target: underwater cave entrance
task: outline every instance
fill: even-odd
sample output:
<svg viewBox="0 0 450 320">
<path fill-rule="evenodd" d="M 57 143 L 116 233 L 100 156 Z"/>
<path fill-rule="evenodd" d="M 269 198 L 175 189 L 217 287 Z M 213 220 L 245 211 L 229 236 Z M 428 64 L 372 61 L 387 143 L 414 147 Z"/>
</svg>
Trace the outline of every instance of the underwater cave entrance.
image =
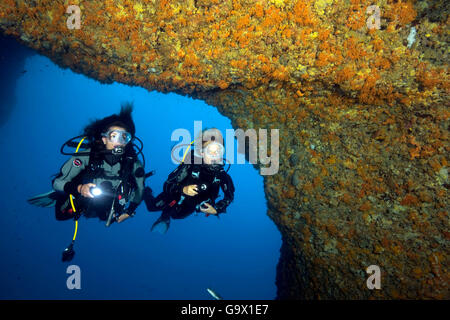
<svg viewBox="0 0 450 320">
<path fill-rule="evenodd" d="M 6 259 L 2 259 L 2 282 L 7 287 L 16 287 L 14 297 L 10 297 L 7 292 L 0 293 L 2 298 L 125 299 L 212 299 L 205 289 L 211 287 L 226 299 L 274 299 L 276 295 L 275 278 L 282 236 L 268 216 L 262 176 L 249 164 L 233 164 L 229 172 L 236 188 L 234 201 L 219 219 L 213 216 L 192 215 L 182 220 L 172 220 L 168 234 L 150 233 L 151 224 L 159 217 L 160 212 L 147 212 L 144 203 L 138 208 L 136 216 L 122 224 L 107 227 L 93 219 L 80 219 L 76 248 L 77 254 L 71 263 L 79 265 L 82 271 L 82 291 L 75 293 L 65 289 L 65 265 L 60 262 L 60 254 L 73 232 L 73 222 L 55 221 L 53 210 L 32 207 L 25 202 L 29 196 L 46 191 L 51 187 L 50 175 L 56 173 L 67 158 L 59 154 L 60 145 L 72 136 L 76 136 L 90 120 L 103 117 L 118 111 L 122 101 L 134 101 L 134 118 L 138 137 L 143 140 L 147 171 L 155 170 L 156 174 L 145 181 L 157 195 L 162 190 L 162 186 L 169 173 L 177 167 L 170 159 L 171 149 L 177 142 L 170 139 L 174 129 L 185 128 L 193 133 L 194 121 L 202 121 L 204 127 L 215 127 L 222 131 L 232 129 L 230 120 L 219 114 L 218 110 L 200 101 L 174 94 L 163 94 L 115 83 L 107 85 L 59 67 L 43 56 L 35 55 L 26 60 L 25 68 L 27 72 L 20 77 L 15 88 L 18 98 L 9 120 L 1 129 L 5 140 L 4 147 L 14 149 L 15 161 L 2 159 L 1 164 L 22 175 L 2 176 L 2 179 L 13 179 L 16 183 L 28 179 L 22 194 L 6 194 L 7 198 L 17 199 L 20 208 L 31 222 L 24 225 L 9 219 L 2 220 L 3 238 L 11 232 L 30 234 L 15 246 L 4 248 Z M 15 275 L 17 264 L 24 265 L 20 277 L 30 279 L 24 287 Z M 18 255 L 16 250 L 33 252 L 36 245 L 42 254 L 33 254 L 29 257 Z M 45 143 L 36 143 L 26 132 L 38 132 Z M 43 286 L 31 282 L 46 279 L 50 285 Z M 37 258 L 40 262 L 39 275 L 33 266 Z M 30 154 L 39 156 L 33 158 L 33 167 L 27 163 Z M 28 129 L 18 133 L 17 128 Z"/>
</svg>

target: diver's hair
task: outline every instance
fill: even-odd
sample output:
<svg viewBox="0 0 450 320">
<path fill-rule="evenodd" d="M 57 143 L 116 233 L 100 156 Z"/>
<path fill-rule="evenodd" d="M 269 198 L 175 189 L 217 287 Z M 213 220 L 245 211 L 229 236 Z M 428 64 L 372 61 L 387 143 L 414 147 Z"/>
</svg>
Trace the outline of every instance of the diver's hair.
<svg viewBox="0 0 450 320">
<path fill-rule="evenodd" d="M 121 105 L 121 110 L 118 116 L 117 120 L 108 125 L 108 126 L 109 127 L 104 129 L 104 133 L 110 127 L 115 126 L 119 126 L 124 128 L 134 136 L 135 134 L 135 126 L 132 117 L 133 107 L 133 103 L 129 102 L 123 102 Z"/>
<path fill-rule="evenodd" d="M 208 142 L 216 140 L 219 141 L 221 140 L 223 144 L 223 136 L 219 129 L 215 127 L 210 127 L 212 128 L 206 128 L 199 133 L 197 137 L 194 139 L 197 141 L 200 139 L 202 139 L 202 148 L 204 148 L 207 144 Z M 215 135 L 211 135 L 212 139 L 205 139 L 205 133 L 211 130 L 216 130 L 220 135 L 221 136 L 216 138 Z"/>
<path fill-rule="evenodd" d="M 134 122 L 131 115 L 133 110 L 133 102 L 123 102 L 121 105 L 121 109 L 119 114 L 114 114 L 110 116 L 106 117 L 102 119 L 98 119 L 93 121 L 85 127 L 83 131 L 83 135 L 87 137 L 91 143 L 97 144 L 98 142 L 102 143 L 101 138 L 103 133 L 105 133 L 110 127 L 115 126 L 119 126 L 124 128 L 131 133 L 134 138 L 135 134 L 135 127 Z"/>
</svg>

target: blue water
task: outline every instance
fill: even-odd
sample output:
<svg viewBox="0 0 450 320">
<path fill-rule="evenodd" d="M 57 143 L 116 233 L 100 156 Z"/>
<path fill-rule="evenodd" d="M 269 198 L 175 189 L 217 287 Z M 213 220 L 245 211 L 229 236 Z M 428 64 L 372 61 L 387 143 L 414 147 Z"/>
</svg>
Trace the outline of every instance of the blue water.
<svg viewBox="0 0 450 320">
<path fill-rule="evenodd" d="M 194 121 L 202 121 L 203 127 L 218 127 L 225 135 L 225 129 L 231 129 L 231 123 L 214 108 L 201 101 L 173 94 L 164 94 L 119 84 L 104 84 L 53 64 L 46 56 L 34 55 L 25 59 L 24 72 L 17 80 L 15 87 L 15 104 L 7 120 L 0 128 L 0 143 L 3 154 L 0 158 L 2 207 L 0 218 L 0 299 L 211 299 L 205 288 L 213 288 L 225 299 L 274 299 L 276 294 L 275 274 L 281 243 L 281 237 L 273 222 L 266 215 L 267 208 L 263 190 L 263 179 L 250 164 L 233 165 L 230 170 L 236 189 L 234 201 L 219 219 L 213 216 L 192 215 L 183 220 L 173 220 L 166 235 L 150 232 L 151 225 L 160 216 L 159 212 L 147 212 L 144 203 L 138 208 L 136 216 L 121 224 L 114 224 L 108 228 L 97 219 L 80 219 L 75 249 L 75 258 L 69 263 L 61 263 L 61 252 L 70 243 L 74 229 L 73 221 L 56 221 L 53 209 L 33 207 L 25 201 L 28 197 L 51 190 L 51 175 L 57 173 L 68 157 L 59 153 L 60 146 L 71 137 L 81 134 L 81 130 L 90 120 L 104 117 L 119 111 L 121 101 L 133 101 L 137 134 L 145 143 L 146 171 L 156 170 L 156 175 L 147 179 L 146 183 L 158 194 L 167 176 L 176 166 L 171 160 L 170 152 L 175 143 L 169 138 L 176 128 L 185 128 L 194 135 Z M 81 289 L 68 290 L 66 268 L 71 264 L 79 266 L 81 271 Z"/>
</svg>

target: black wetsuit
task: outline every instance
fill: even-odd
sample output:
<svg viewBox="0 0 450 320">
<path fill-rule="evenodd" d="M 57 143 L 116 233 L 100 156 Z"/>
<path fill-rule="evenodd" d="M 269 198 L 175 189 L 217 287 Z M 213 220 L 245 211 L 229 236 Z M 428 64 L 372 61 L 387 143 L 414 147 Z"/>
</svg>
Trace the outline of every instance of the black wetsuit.
<svg viewBox="0 0 450 320">
<path fill-rule="evenodd" d="M 163 211 L 159 220 L 168 221 L 171 219 L 184 219 L 195 211 L 200 212 L 200 205 L 205 201 L 215 208 L 218 214 L 225 213 L 228 206 L 234 199 L 234 193 L 235 189 L 231 178 L 225 171 L 222 166 L 214 166 L 203 164 L 185 164 L 183 163 L 174 171 L 169 176 L 163 187 L 163 192 L 154 199 L 150 192 L 147 188 L 144 193 L 144 200 L 149 211 Z M 189 196 L 183 193 L 183 188 L 189 185 L 198 185 L 198 194 L 194 196 Z M 224 196 L 222 200 L 215 202 L 219 194 L 220 189 L 222 189 Z"/>
</svg>

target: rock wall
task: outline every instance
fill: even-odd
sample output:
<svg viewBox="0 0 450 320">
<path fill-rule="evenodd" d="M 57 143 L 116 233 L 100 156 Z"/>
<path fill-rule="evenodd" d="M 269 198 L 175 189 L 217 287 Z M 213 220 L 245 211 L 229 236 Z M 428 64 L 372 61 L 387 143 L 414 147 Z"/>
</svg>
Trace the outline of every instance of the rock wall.
<svg viewBox="0 0 450 320">
<path fill-rule="evenodd" d="M 0 4 L 0 29 L 64 67 L 106 83 L 120 82 L 162 92 L 174 92 L 206 101 L 232 120 L 234 128 L 280 129 L 280 169 L 277 175 L 265 176 L 265 191 L 269 208 L 268 213 L 282 234 L 283 242 L 277 273 L 278 299 L 449 299 L 449 220 L 448 213 L 449 91 L 448 62 L 449 6 L 447 1 L 376 0 L 377 9 L 368 10 L 373 0 L 297 0 L 241 1 L 237 0 L 121 1 L 108 0 L 94 1 L 40 1 L 2 0 Z M 377 264 L 381 270 L 381 290 L 368 290 L 366 267 Z M 67 26 L 76 21 L 74 13 L 66 12 L 70 4 L 80 7 L 81 28 L 73 30 Z M 378 8 L 381 17 L 379 28 L 370 16 L 376 16 Z"/>
<path fill-rule="evenodd" d="M 34 50 L 28 48 L 21 45 L 12 37 L 5 37 L 0 34 L 0 79 L 2 80 L 2 84 L 0 88 L 1 105 L 0 122 L 0 127 L 9 121 L 10 116 L 16 102 L 16 91 L 15 89 L 17 80 L 28 71 L 24 67 L 26 58 L 36 54 Z"/>
</svg>

